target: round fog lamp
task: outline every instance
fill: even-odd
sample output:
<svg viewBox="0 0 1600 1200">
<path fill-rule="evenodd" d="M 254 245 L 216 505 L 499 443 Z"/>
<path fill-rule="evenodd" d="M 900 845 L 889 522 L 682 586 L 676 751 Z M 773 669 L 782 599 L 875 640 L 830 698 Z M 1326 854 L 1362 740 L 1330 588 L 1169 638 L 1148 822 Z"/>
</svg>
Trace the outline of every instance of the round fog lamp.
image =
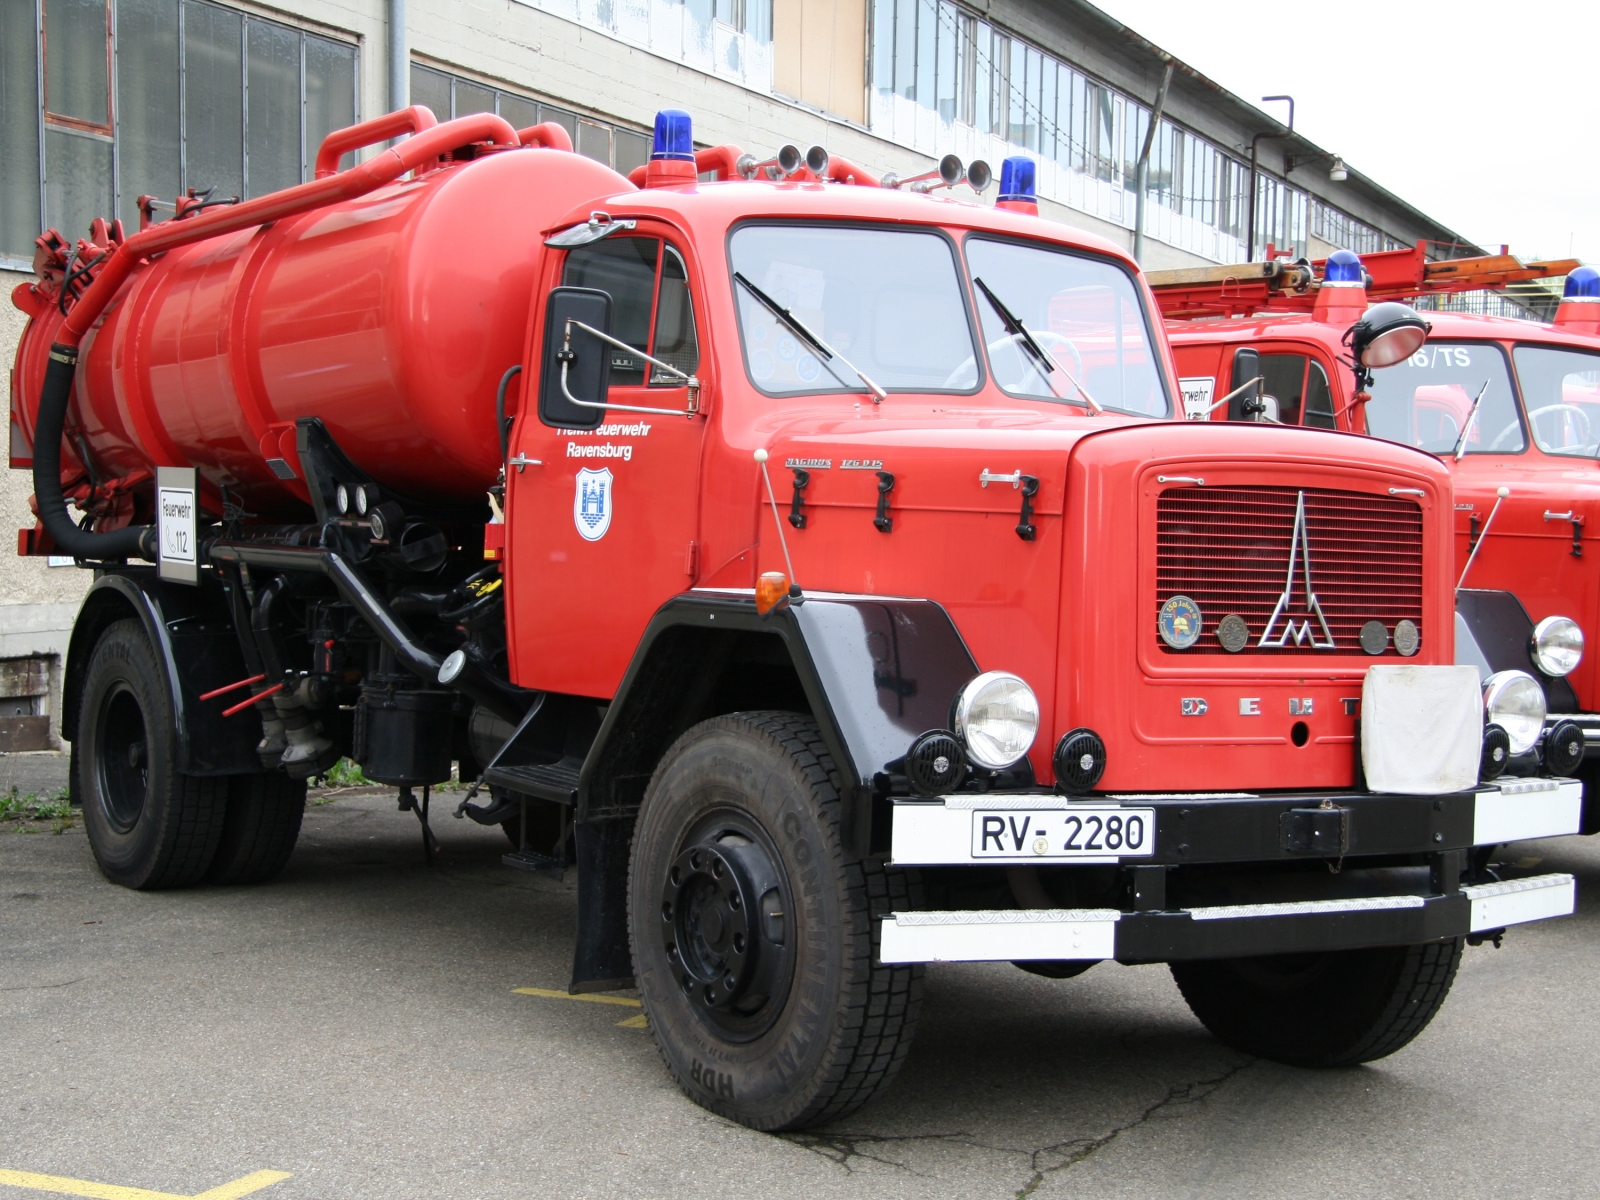
<svg viewBox="0 0 1600 1200">
<path fill-rule="evenodd" d="M 1508 737 L 1512 755 L 1520 755 L 1532 750 L 1542 732 L 1546 711 L 1546 702 L 1543 689 L 1539 682 L 1526 672 L 1511 670 L 1494 673 L 1486 680 L 1484 686 L 1484 704 L 1487 721 L 1504 729 Z"/>
<path fill-rule="evenodd" d="M 962 689 L 956 701 L 954 728 L 966 747 L 968 755 L 975 764 L 988 770 L 1003 770 L 1019 762 L 1033 744 L 1039 725 L 1039 706 L 1033 691 L 1021 678 L 1007 672 L 992 671 L 979 675 Z"/>
<path fill-rule="evenodd" d="M 1574 670 L 1581 660 L 1584 648 L 1583 632 L 1576 622 L 1562 616 L 1551 616 L 1543 619 L 1536 625 L 1532 635 L 1531 654 L 1537 667 L 1548 676 L 1562 677 Z"/>
</svg>

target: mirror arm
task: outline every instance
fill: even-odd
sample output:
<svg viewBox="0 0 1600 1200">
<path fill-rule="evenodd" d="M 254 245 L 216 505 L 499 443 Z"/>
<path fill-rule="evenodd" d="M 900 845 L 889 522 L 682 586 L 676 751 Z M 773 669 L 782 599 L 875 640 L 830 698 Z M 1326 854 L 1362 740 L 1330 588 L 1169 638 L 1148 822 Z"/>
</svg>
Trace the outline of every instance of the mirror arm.
<svg viewBox="0 0 1600 1200">
<path fill-rule="evenodd" d="M 576 319 L 567 319 L 562 349 L 557 356 L 562 363 L 561 388 L 567 400 L 576 406 L 660 415 L 681 415 L 692 418 L 700 412 L 700 383 L 697 376 L 685 373 L 675 367 Z M 668 373 L 685 384 L 688 391 L 688 403 L 685 410 L 678 410 L 585 401 L 572 396 L 567 384 L 568 365 L 576 358 L 571 349 L 571 334 L 574 327 L 605 343 L 643 360 Z"/>
</svg>

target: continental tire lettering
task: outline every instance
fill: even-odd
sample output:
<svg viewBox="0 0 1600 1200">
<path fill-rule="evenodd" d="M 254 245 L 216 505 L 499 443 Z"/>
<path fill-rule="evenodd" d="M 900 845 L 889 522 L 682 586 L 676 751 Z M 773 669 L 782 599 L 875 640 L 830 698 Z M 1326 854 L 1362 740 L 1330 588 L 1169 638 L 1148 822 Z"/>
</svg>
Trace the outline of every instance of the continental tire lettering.
<svg viewBox="0 0 1600 1200">
<path fill-rule="evenodd" d="M 782 829 L 792 839 L 799 838 L 803 828 L 802 823 L 797 813 L 791 811 L 784 814 L 781 820 Z"/>
<path fill-rule="evenodd" d="M 797 862 L 804 864 L 810 861 L 812 854 L 808 841 L 802 838 L 797 838 L 792 842 L 791 849 Z"/>
<path fill-rule="evenodd" d="M 702 1065 L 698 1060 L 692 1060 L 690 1076 L 693 1082 L 715 1096 L 724 1096 L 732 1100 L 735 1095 L 732 1076 L 726 1073 L 718 1072 L 707 1066 Z"/>
<path fill-rule="evenodd" d="M 797 1055 L 800 1048 L 795 1046 L 795 1039 L 791 1038 L 788 1042 L 776 1051 L 773 1059 L 769 1064 L 770 1068 L 779 1076 L 780 1081 L 795 1074 L 798 1070 Z"/>
<path fill-rule="evenodd" d="M 802 869 L 799 875 L 799 882 L 802 895 L 808 899 L 817 896 L 821 889 L 820 868 L 816 863 Z M 802 841 L 799 845 L 805 845 Z"/>
</svg>

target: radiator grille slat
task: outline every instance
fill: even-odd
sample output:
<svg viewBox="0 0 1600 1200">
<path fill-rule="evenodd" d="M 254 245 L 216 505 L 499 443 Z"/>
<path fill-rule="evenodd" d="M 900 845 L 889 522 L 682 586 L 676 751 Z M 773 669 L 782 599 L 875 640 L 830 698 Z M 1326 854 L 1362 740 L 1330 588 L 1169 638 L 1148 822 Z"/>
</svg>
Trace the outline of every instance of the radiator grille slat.
<svg viewBox="0 0 1600 1200">
<path fill-rule="evenodd" d="M 1251 636 L 1244 653 L 1364 654 L 1358 636 L 1367 621 L 1380 620 L 1392 634 L 1397 621 L 1408 619 L 1422 632 L 1423 513 L 1411 499 L 1320 489 L 1303 490 L 1314 588 L 1336 646 L 1319 652 L 1292 642 L 1282 650 L 1256 648 L 1286 585 L 1300 489 L 1281 487 L 1186 488 L 1164 490 L 1157 500 L 1157 610 L 1171 595 L 1187 595 L 1201 607 L 1205 628 L 1196 646 L 1179 652 L 1159 642 L 1168 654 L 1225 654 L 1215 632 L 1222 616 L 1237 612 L 1248 624 Z M 1302 564 L 1297 560 L 1292 594 L 1284 614 L 1298 624 L 1309 616 Z M 1384 654 L 1396 657 L 1392 642 Z"/>
</svg>

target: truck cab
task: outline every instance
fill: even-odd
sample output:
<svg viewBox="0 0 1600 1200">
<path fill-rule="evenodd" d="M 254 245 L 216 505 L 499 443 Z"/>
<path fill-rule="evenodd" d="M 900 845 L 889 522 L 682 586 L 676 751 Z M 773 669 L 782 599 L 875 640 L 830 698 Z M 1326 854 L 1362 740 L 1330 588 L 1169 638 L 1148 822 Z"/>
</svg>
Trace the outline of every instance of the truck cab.
<svg viewBox="0 0 1600 1200">
<path fill-rule="evenodd" d="M 21 548 L 70 553 L 97 571 L 68 659 L 68 731 L 91 844 L 108 879 L 136 888 L 269 878 L 291 850 L 306 778 L 347 754 L 428 827 L 429 787 L 455 773 L 476 784 L 455 815 L 506 830 L 508 868 L 578 875 L 573 991 L 637 987 L 669 1071 L 695 1102 L 759 1129 L 797 1128 L 847 1115 L 893 1080 L 915 1029 L 926 962 L 1003 961 L 1058 979 L 1108 961 L 1168 964 L 1198 1018 L 1230 1046 L 1308 1068 L 1372 1061 L 1410 1042 L 1442 1003 L 1466 945 L 1574 909 L 1571 875 L 1497 876 L 1498 845 L 1576 830 L 1582 789 L 1555 775 L 1502 780 L 1497 724 L 1516 715 L 1456 661 L 1452 476 L 1437 457 L 1411 445 L 1312 429 L 1176 420 L 1180 378 L 1151 293 L 1135 262 L 1109 242 L 1038 218 L 1015 168 L 996 208 L 938 194 L 988 171 L 949 160 L 911 181 L 880 178 L 817 147 L 760 160 L 732 146 L 695 150 L 687 113 L 661 113 L 651 163 L 627 181 L 485 113 L 441 125 L 415 110 L 336 135 L 326 176 L 299 188 L 105 241 L 70 282 L 43 248 L 13 386 L 14 464 L 32 469 L 41 519 Z M 126 510 L 86 530 L 67 516 L 68 491 L 92 507 L 117 475 Z M 402 123 L 412 136 L 341 173 L 339 154 L 393 137 Z M 462 220 L 493 253 L 462 254 Z"/>
<path fill-rule="evenodd" d="M 1595 792 L 1600 751 L 1600 681 L 1582 647 L 1595 634 L 1600 592 L 1585 559 L 1586 533 L 1599 515 L 1600 341 L 1587 291 L 1593 290 L 1592 269 L 1561 263 L 1572 272 L 1567 297 L 1554 323 L 1445 312 L 1423 312 L 1427 338 L 1393 364 L 1370 371 L 1364 384 L 1351 356 L 1351 336 L 1369 312 L 1366 286 L 1331 288 L 1322 280 L 1298 293 L 1263 294 L 1250 313 L 1202 314 L 1196 281 L 1157 280 L 1156 294 L 1165 309 L 1192 313 L 1166 321 L 1192 419 L 1266 420 L 1373 436 L 1433 453 L 1450 469 L 1454 488 L 1453 539 L 1458 567 L 1458 660 L 1478 666 L 1486 683 L 1498 671 L 1513 669 L 1533 673 L 1544 693 L 1546 712 L 1538 745 L 1519 744 L 1515 769 L 1530 769 L 1558 726 L 1570 738 L 1579 729 L 1581 754 L 1565 766 Z M 1404 293 L 1381 284 L 1394 268 L 1379 263 L 1363 275 L 1381 297 Z M 1455 262 L 1455 284 L 1480 284 L 1483 269 Z M 1590 799 L 1583 831 L 1600 832 L 1600 801 Z M 1223 410 L 1211 401 L 1244 388 Z M 1261 412 L 1244 411 L 1259 393 Z"/>
</svg>

